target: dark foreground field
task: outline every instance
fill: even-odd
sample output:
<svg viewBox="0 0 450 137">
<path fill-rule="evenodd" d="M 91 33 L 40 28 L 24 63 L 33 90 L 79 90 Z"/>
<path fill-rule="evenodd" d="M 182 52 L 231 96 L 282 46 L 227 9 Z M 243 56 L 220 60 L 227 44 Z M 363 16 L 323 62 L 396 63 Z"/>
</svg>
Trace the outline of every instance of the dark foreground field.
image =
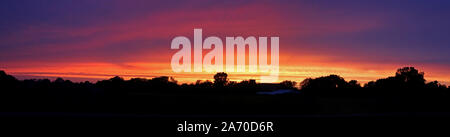
<svg viewBox="0 0 450 137">
<path fill-rule="evenodd" d="M 57 97 L 43 99 L 39 96 L 28 96 L 20 99 L 12 97 L 8 102 L 2 102 L 2 110 L 0 116 L 2 131 L 12 131 L 19 134 L 26 133 L 53 135 L 118 135 L 135 136 L 174 135 L 184 136 L 189 135 L 205 135 L 201 132 L 181 133 L 176 131 L 176 125 L 185 121 L 204 123 L 212 123 L 218 125 L 223 121 L 270 121 L 275 123 L 275 132 L 211 132 L 207 135 L 230 136 L 252 136 L 256 135 L 271 136 L 297 135 L 301 136 L 312 135 L 335 135 L 339 134 L 352 135 L 407 135 L 420 134 L 427 135 L 446 133 L 450 119 L 449 103 L 447 96 L 439 94 L 431 95 L 424 95 L 419 92 L 409 96 L 399 96 L 404 94 L 387 96 L 376 91 L 356 91 L 346 90 L 342 91 L 326 90 L 326 93 L 314 94 L 305 92 L 277 95 L 269 95 L 225 93 L 181 93 L 168 91 L 151 93 L 130 93 L 118 96 L 113 95 L 94 98 L 85 98 L 83 103 L 66 98 L 61 99 Z M 327 92 L 337 92 L 338 94 Z"/>
</svg>

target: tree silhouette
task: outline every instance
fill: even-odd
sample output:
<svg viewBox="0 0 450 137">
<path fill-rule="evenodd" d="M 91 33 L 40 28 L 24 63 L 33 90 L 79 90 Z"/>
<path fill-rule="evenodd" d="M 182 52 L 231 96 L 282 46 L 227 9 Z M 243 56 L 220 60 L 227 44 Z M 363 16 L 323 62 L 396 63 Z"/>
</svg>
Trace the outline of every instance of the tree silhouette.
<svg viewBox="0 0 450 137">
<path fill-rule="evenodd" d="M 203 88 L 212 88 L 214 86 L 213 82 L 209 81 L 210 80 L 205 81 L 197 80 L 195 84 L 196 87 Z"/>
<path fill-rule="evenodd" d="M 416 69 L 413 67 L 405 67 L 398 69 L 395 76 L 396 79 L 401 82 L 402 86 L 409 88 L 423 88 L 425 84 L 424 73 L 425 72 L 420 72 Z"/>
<path fill-rule="evenodd" d="M 150 81 L 149 79 L 149 82 L 153 89 L 161 90 L 166 89 L 172 89 L 178 86 L 177 83 L 177 82 L 173 77 L 163 76 L 159 76 L 161 77 L 156 77 L 151 79 Z"/>
<path fill-rule="evenodd" d="M 0 85 L 3 87 L 9 87 L 14 85 L 18 83 L 18 80 L 14 77 L 10 75 L 7 75 L 4 71 L 0 71 Z"/>
<path fill-rule="evenodd" d="M 361 88 L 361 86 L 358 82 L 357 80 L 351 80 L 348 82 L 348 86 L 351 88 Z"/>
<path fill-rule="evenodd" d="M 5 72 L 0 70 L 0 80 L 1 82 L 10 81 L 16 81 L 18 80 L 14 77 L 5 73 Z"/>
<path fill-rule="evenodd" d="M 441 84 L 437 81 L 433 81 L 428 83 L 424 86 L 427 88 L 436 89 L 443 89 L 447 88 L 446 85 Z"/>
<path fill-rule="evenodd" d="M 365 87 L 370 88 L 424 88 L 425 84 L 424 73 L 419 71 L 413 67 L 405 67 L 398 69 L 394 77 L 390 77 L 383 79 L 379 79 L 374 82 L 370 82 L 365 85 Z"/>
<path fill-rule="evenodd" d="M 214 75 L 214 85 L 217 87 L 224 87 L 228 82 L 228 77 L 227 79 L 228 75 L 224 72 L 220 72 Z"/>
<path fill-rule="evenodd" d="M 95 111 L 100 108 L 104 108 L 117 112 L 133 110 L 137 112 L 144 111 L 158 112 L 163 111 L 177 111 L 181 109 L 189 111 L 200 103 L 216 106 L 233 104 L 237 103 L 241 105 L 232 105 L 234 110 L 240 107 L 239 111 L 250 111 L 247 104 L 259 103 L 265 111 L 277 112 L 283 108 L 278 106 L 291 104 L 302 109 L 289 109 L 285 112 L 297 111 L 302 112 L 318 112 L 333 113 L 342 110 L 351 110 L 348 112 L 385 112 L 390 111 L 419 112 L 418 107 L 422 107 L 425 113 L 431 109 L 448 112 L 445 108 L 449 105 L 450 89 L 445 85 L 441 84 L 437 81 L 432 81 L 425 84 L 424 73 L 412 67 L 405 67 L 397 70 L 394 76 L 389 77 L 369 82 L 362 89 L 357 80 L 344 81 L 345 79 L 337 75 L 332 75 L 314 78 L 308 78 L 300 83 L 301 89 L 296 89 L 296 82 L 287 80 L 279 83 L 258 83 L 254 80 L 229 81 L 227 73 L 221 72 L 214 75 L 214 82 L 208 81 L 199 81 L 188 84 L 178 84 L 174 78 L 166 76 L 156 77 L 151 79 L 141 78 L 134 78 L 127 80 L 117 76 L 110 79 L 99 81 L 95 83 L 85 82 L 74 82 L 60 78 L 53 81 L 45 79 L 18 80 L 12 76 L 0 70 L 0 108 L 20 108 L 24 111 L 44 109 L 51 110 L 65 109 L 71 111 Z M 279 95 L 277 91 L 289 91 L 280 89 L 300 90 L 300 92 L 291 92 L 294 94 L 283 93 Z M 168 106 L 156 104 L 174 104 Z M 202 108 L 195 109 L 199 111 L 206 109 Z M 265 94 L 269 92 L 278 94 Z M 150 107 L 152 109 L 141 109 Z"/>
</svg>

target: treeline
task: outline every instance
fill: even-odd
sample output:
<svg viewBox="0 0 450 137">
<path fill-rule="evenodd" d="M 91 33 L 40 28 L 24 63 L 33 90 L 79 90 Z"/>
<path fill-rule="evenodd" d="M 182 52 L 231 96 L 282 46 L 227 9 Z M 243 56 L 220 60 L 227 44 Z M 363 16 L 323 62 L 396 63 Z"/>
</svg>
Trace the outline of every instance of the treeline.
<svg viewBox="0 0 450 137">
<path fill-rule="evenodd" d="M 214 81 L 199 81 L 189 84 L 180 84 L 174 78 L 165 76 L 150 79 L 134 78 L 127 80 L 117 76 L 107 80 L 102 80 L 95 83 L 87 82 L 74 82 L 60 78 L 53 81 L 46 79 L 38 79 L 18 80 L 12 76 L 0 70 L 0 101 L 1 111 L 75 111 L 79 109 L 83 111 L 98 111 L 102 109 L 109 110 L 131 111 L 172 112 L 190 112 L 205 111 L 204 106 L 209 104 L 209 111 L 215 108 L 218 113 L 241 111 L 269 113 L 273 112 L 326 113 L 336 113 L 344 111 L 354 112 L 417 111 L 428 111 L 432 109 L 436 111 L 447 111 L 446 106 L 450 104 L 450 88 L 436 81 L 427 82 L 424 78 L 424 73 L 412 67 L 405 67 L 397 70 L 394 76 L 369 82 L 363 85 L 355 80 L 348 81 L 337 75 L 332 75 L 315 78 L 308 78 L 299 83 L 292 81 L 286 81 L 271 84 L 263 83 L 258 83 L 254 80 L 246 80 L 238 82 L 229 81 L 227 74 L 222 72 L 214 75 Z M 277 95 L 262 95 L 256 93 L 263 92 L 269 92 L 279 90 L 295 91 Z M 282 109 L 295 107 L 300 109 Z M 229 104 L 235 104 L 232 108 Z M 278 107 L 282 104 L 286 107 Z"/>
</svg>

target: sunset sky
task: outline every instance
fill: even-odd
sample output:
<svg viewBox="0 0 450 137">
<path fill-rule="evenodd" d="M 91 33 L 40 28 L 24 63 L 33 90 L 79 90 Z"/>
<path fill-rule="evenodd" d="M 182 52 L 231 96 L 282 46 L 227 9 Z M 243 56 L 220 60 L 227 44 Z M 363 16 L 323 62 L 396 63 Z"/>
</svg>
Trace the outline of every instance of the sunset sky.
<svg viewBox="0 0 450 137">
<path fill-rule="evenodd" d="M 425 72 L 425 78 L 429 81 L 435 80 L 450 85 L 450 0 L 375 0 L 371 1 L 349 0 L 265 1 L 165 1 L 134 0 L 2 0 L 0 3 L 0 69 L 20 79 L 61 77 L 75 81 L 106 79 L 117 75 L 128 79 L 135 77 L 151 78 L 157 76 L 172 76 L 180 82 L 193 82 L 198 79 L 203 80 L 212 79 L 213 73 L 173 73 L 170 66 L 171 56 L 178 51 L 169 49 L 172 39 L 177 36 L 187 36 L 193 43 L 193 28 L 203 28 L 203 37 L 217 36 L 224 40 L 226 36 L 263 36 L 267 37 L 276 36 L 280 37 L 280 80 L 293 80 L 299 82 L 306 78 L 338 74 L 347 80 L 356 79 L 362 83 L 394 75 L 397 68 L 408 66 L 413 66 Z M 258 79 L 260 75 L 251 73 L 229 73 L 230 80 Z"/>
</svg>

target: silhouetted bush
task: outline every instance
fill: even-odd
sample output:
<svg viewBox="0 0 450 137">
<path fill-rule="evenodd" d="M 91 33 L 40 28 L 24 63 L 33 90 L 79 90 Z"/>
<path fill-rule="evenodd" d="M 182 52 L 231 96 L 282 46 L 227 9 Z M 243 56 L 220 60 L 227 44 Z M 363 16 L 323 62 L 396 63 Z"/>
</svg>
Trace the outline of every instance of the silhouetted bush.
<svg viewBox="0 0 450 137">
<path fill-rule="evenodd" d="M 356 88 L 360 86 L 358 85 L 356 80 L 352 80 L 351 82 L 347 82 L 341 77 L 337 75 L 328 75 L 330 76 L 321 77 L 313 79 L 312 78 L 308 78 L 303 81 L 300 83 L 301 89 L 327 89 L 346 88 Z"/>
</svg>

